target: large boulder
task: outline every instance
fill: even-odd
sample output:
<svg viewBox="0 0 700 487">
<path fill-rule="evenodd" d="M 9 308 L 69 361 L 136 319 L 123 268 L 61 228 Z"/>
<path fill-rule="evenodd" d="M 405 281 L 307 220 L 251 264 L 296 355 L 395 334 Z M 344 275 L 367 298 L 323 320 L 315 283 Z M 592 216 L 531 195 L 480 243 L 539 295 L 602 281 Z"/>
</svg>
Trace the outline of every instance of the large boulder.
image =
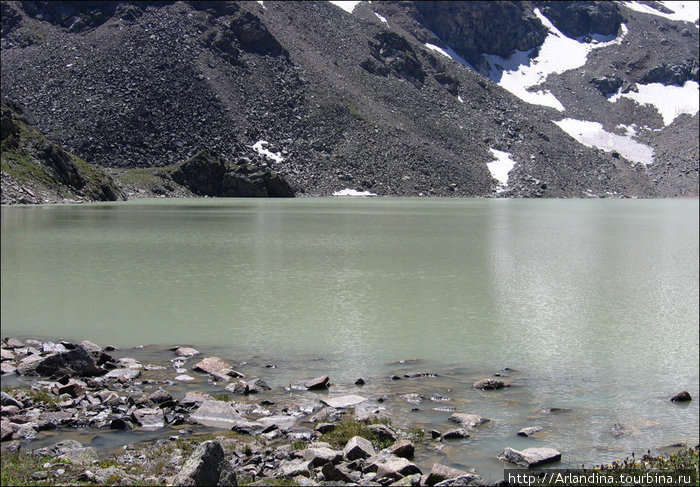
<svg viewBox="0 0 700 487">
<path fill-rule="evenodd" d="M 50 354 L 43 357 L 35 355 L 30 356 L 21 361 L 18 365 L 17 370 L 20 375 L 66 376 L 96 376 L 102 374 L 103 371 L 98 367 L 93 358 L 83 347 L 77 347 L 73 349 L 63 352 Z"/>
<path fill-rule="evenodd" d="M 585 1 L 563 1 L 559 2 L 543 1 L 537 1 L 536 3 L 542 13 L 546 17 L 565 35 L 572 38 L 580 37 L 592 34 L 612 35 L 617 33 L 623 18 L 617 5 L 613 2 Z"/>
<path fill-rule="evenodd" d="M 195 486 L 237 485 L 235 473 L 229 469 L 225 459 L 223 449 L 219 441 L 212 440 L 201 443 L 190 456 L 172 481 L 172 485 Z"/>
<path fill-rule="evenodd" d="M 344 456 L 348 461 L 352 461 L 358 459 L 368 458 L 376 454 L 373 446 L 369 440 L 359 436 L 354 436 L 346 444 L 343 451 Z"/>
</svg>

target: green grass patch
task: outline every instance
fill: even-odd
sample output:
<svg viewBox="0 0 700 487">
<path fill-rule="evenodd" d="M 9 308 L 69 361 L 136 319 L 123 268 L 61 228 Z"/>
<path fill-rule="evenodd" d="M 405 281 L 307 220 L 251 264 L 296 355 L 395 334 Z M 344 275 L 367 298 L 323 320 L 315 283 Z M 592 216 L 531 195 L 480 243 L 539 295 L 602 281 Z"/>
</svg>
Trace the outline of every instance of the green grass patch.
<svg viewBox="0 0 700 487">
<path fill-rule="evenodd" d="M 62 463 L 66 465 L 66 472 L 72 467 L 71 462 L 49 457 L 31 455 L 26 453 L 4 451 L 0 457 L 0 485 L 4 486 L 15 485 L 19 486 L 56 485 L 58 480 L 53 476 L 54 469 L 47 469 L 47 479 L 36 479 L 31 476 L 37 472 L 44 471 L 43 465 L 47 462 L 53 464 Z M 69 481 L 71 485 L 87 485 L 86 482 Z M 65 482 L 69 477 L 65 476 L 61 482 Z"/>
<path fill-rule="evenodd" d="M 52 394 L 46 390 L 20 386 L 13 386 L 11 387 L 2 387 L 2 391 L 10 395 L 23 402 L 28 398 L 34 404 L 42 404 L 48 406 L 56 405 L 61 399 L 57 396 Z"/>
<path fill-rule="evenodd" d="M 323 434 L 322 439 L 330 444 L 335 448 L 342 449 L 351 438 L 355 436 L 359 436 L 365 438 L 370 441 L 376 450 L 380 450 L 393 444 L 392 440 L 378 435 L 368 427 L 372 424 L 379 424 L 390 425 L 391 421 L 387 418 L 377 418 L 365 422 L 352 419 L 342 421 L 336 424 L 336 428 L 328 433 Z"/>
</svg>

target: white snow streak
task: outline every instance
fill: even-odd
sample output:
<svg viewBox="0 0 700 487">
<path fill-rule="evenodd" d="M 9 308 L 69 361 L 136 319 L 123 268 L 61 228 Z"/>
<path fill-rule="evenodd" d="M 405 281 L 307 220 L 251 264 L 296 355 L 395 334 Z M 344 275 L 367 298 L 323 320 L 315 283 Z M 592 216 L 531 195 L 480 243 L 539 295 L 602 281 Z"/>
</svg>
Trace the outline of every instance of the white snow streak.
<svg viewBox="0 0 700 487">
<path fill-rule="evenodd" d="M 670 20 L 691 22 L 693 23 L 698 20 L 700 11 L 700 4 L 696 1 L 665 1 L 659 2 L 674 12 L 670 14 L 661 12 L 649 6 L 636 1 L 624 2 L 625 6 L 635 11 L 639 12 L 663 17 Z"/>
<path fill-rule="evenodd" d="M 667 86 L 661 83 L 641 84 L 637 84 L 638 92 L 636 93 L 631 91 L 623 94 L 620 92 L 607 99 L 611 102 L 616 102 L 619 98 L 623 97 L 631 99 L 641 105 L 650 104 L 662 115 L 665 127 L 669 125 L 681 114 L 686 113 L 693 115 L 699 111 L 698 82 L 692 81 L 687 81 L 682 87 L 674 85 Z"/>
<path fill-rule="evenodd" d="M 258 0 L 257 3 L 259 3 L 262 7 L 263 9 L 267 9 L 266 8 L 263 1 L 262 0 Z"/>
<path fill-rule="evenodd" d="M 636 135 L 636 124 L 634 123 L 631 125 L 619 124 L 615 127 L 617 128 L 621 128 L 625 130 L 626 134 L 628 137 L 632 137 Z"/>
<path fill-rule="evenodd" d="M 358 1 L 330 1 L 329 3 L 333 4 L 339 7 L 345 11 L 352 14 L 355 7 L 358 3 L 361 3 Z"/>
<path fill-rule="evenodd" d="M 373 196 L 377 196 L 377 195 L 368 191 L 358 191 L 354 189 L 347 188 L 342 190 L 334 192 L 332 196 L 343 196 L 358 197 Z"/>
<path fill-rule="evenodd" d="M 459 102 L 462 103 L 464 103 L 464 101 L 461 96 L 462 95 L 458 95 L 458 97 L 457 97 Z"/>
<path fill-rule="evenodd" d="M 425 47 L 451 59 L 465 66 L 474 71 L 476 71 L 471 64 L 458 54 L 454 50 L 448 46 L 446 50 L 436 45 L 428 43 L 425 43 Z"/>
<path fill-rule="evenodd" d="M 553 122 L 576 140 L 586 146 L 601 149 L 607 152 L 616 151 L 623 157 L 629 161 L 648 165 L 654 162 L 654 152 L 652 148 L 633 140 L 627 136 L 622 136 L 610 133 L 604 130 L 601 124 L 597 122 L 583 121 L 569 118 Z"/>
<path fill-rule="evenodd" d="M 255 143 L 252 147 L 257 153 L 265 157 L 278 163 L 283 161 L 283 158 L 280 153 L 274 153 L 265 148 L 269 143 L 264 140 L 260 140 Z"/>
<path fill-rule="evenodd" d="M 621 24 L 621 37 L 595 35 L 591 35 L 591 42 L 586 43 L 581 39 L 571 39 L 559 31 L 537 8 L 533 11 L 550 32 L 539 50 L 536 57 L 530 57 L 536 52 L 536 48 L 528 51 L 517 51 L 507 59 L 496 55 L 484 55 L 491 67 L 488 77 L 516 96 L 529 103 L 548 106 L 564 112 L 565 108 L 557 98 L 548 90 L 528 91 L 528 88 L 534 87 L 546 81 L 548 76 L 555 73 L 559 74 L 585 65 L 588 53 L 593 49 L 612 45 L 619 44 L 627 32 L 626 26 Z"/>
<path fill-rule="evenodd" d="M 387 19 L 379 14 L 375 12 L 374 12 L 377 17 L 380 21 L 384 23 L 388 23 Z"/>
<path fill-rule="evenodd" d="M 494 149 L 489 149 L 496 160 L 493 162 L 487 163 L 487 167 L 491 174 L 491 176 L 499 182 L 497 192 L 501 192 L 507 188 L 509 172 L 513 169 L 515 162 L 511 158 L 511 154 L 506 152 L 501 151 Z"/>
</svg>

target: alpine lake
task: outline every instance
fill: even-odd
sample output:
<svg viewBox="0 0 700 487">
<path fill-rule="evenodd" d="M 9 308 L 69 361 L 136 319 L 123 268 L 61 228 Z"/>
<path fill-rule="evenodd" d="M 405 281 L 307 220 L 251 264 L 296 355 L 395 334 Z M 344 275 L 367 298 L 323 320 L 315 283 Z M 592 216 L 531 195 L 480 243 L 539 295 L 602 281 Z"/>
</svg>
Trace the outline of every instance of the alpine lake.
<svg viewBox="0 0 700 487">
<path fill-rule="evenodd" d="M 417 445 L 415 462 L 426 472 L 434 462 L 475 471 L 495 482 L 509 466 L 495 457 L 506 448 L 553 447 L 562 453 L 561 467 L 589 466 L 679 443 L 698 444 L 699 342 L 698 200 L 544 200 L 361 198 L 217 199 L 137 199 L 118 203 L 3 207 L 1 211 L 1 305 L 2 336 L 117 344 L 116 356 L 132 356 L 146 363 L 174 359 L 170 346 L 191 345 L 207 356 L 216 355 L 273 387 L 264 397 L 308 400 L 352 392 L 368 398 L 366 407 L 381 408 L 397 428 L 451 429 L 448 417 L 454 412 L 476 413 L 492 421 L 471 431 L 471 438 Z M 166 427 L 166 432 L 74 430 L 45 431 L 24 448 L 44 446 L 67 436 L 106 450 L 130 442 L 168 436 L 179 427 Z M 290 382 L 328 374 L 333 385 L 324 393 L 287 391 Z M 496 374 L 512 387 L 490 391 L 472 389 L 473 382 Z M 224 391 L 196 372 L 197 382 L 179 386 L 181 390 Z M 542 426 L 542 433 L 529 439 L 516 436 L 520 428 Z M 691 392 L 691 403 L 673 404 L 669 399 L 682 389 Z M 3 387 L 23 379 L 3 376 Z M 260 402 L 261 396 L 233 400 Z M 418 371 L 432 376 L 412 377 Z"/>
</svg>

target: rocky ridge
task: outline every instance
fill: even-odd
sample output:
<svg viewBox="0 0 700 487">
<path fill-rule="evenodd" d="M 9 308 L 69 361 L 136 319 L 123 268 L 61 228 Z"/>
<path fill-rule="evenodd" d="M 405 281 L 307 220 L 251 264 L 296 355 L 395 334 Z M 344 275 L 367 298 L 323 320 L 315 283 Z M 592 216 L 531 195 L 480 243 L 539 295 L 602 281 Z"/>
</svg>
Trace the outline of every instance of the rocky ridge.
<svg viewBox="0 0 700 487">
<path fill-rule="evenodd" d="M 234 162 L 262 140 L 277 158 L 264 157 L 271 170 L 283 177 L 299 194 L 326 195 L 347 187 L 383 195 L 493 196 L 498 186 L 485 165 L 493 160 L 489 148 L 509 152 L 516 163 L 503 196 L 670 196 L 694 193 L 697 185 L 697 152 L 692 143 L 697 117 L 684 117 L 662 132 L 678 133 L 673 144 L 663 144 L 664 135 L 655 133 L 652 113 L 641 108 L 615 113 L 590 79 L 619 76 L 624 87 L 652 71 L 664 79 L 692 78 L 697 51 L 692 42 L 697 33 L 665 19 L 649 19 L 616 4 L 565 1 L 558 8 L 535 2 L 489 3 L 407 2 L 359 3 L 351 15 L 328 2 L 115 2 L 108 8 L 99 3 L 61 8 L 41 2 L 3 2 L 3 95 L 24 104 L 36 115 L 39 127 L 47 136 L 88 161 L 112 168 L 164 167 L 185 161 L 201 151 L 216 148 L 221 157 Z M 645 168 L 576 142 L 551 122 L 562 116 L 552 109 L 526 104 L 487 78 L 425 47 L 427 43 L 453 49 L 480 66 L 484 52 L 507 55 L 515 49 L 538 48 L 546 31 L 532 12 L 539 6 L 566 35 L 608 34 L 626 20 L 631 35 L 644 37 L 649 29 L 659 29 L 667 42 L 650 51 L 642 40 L 609 50 L 611 58 L 635 60 L 640 52 L 648 53 L 627 75 L 623 66 L 608 69 L 604 58 L 588 60 L 583 88 L 579 69 L 547 78 L 547 85 L 577 118 L 593 110 L 609 130 L 631 117 L 649 122 L 650 131 L 639 135 L 665 157 L 664 164 Z M 455 42 L 469 21 L 476 32 L 494 32 L 489 36 L 462 36 L 464 45 Z M 488 9 L 495 9 L 503 29 L 490 29 Z M 442 17 L 449 18 L 439 36 L 434 30 Z M 568 98 L 583 92 L 584 102 Z"/>
</svg>

